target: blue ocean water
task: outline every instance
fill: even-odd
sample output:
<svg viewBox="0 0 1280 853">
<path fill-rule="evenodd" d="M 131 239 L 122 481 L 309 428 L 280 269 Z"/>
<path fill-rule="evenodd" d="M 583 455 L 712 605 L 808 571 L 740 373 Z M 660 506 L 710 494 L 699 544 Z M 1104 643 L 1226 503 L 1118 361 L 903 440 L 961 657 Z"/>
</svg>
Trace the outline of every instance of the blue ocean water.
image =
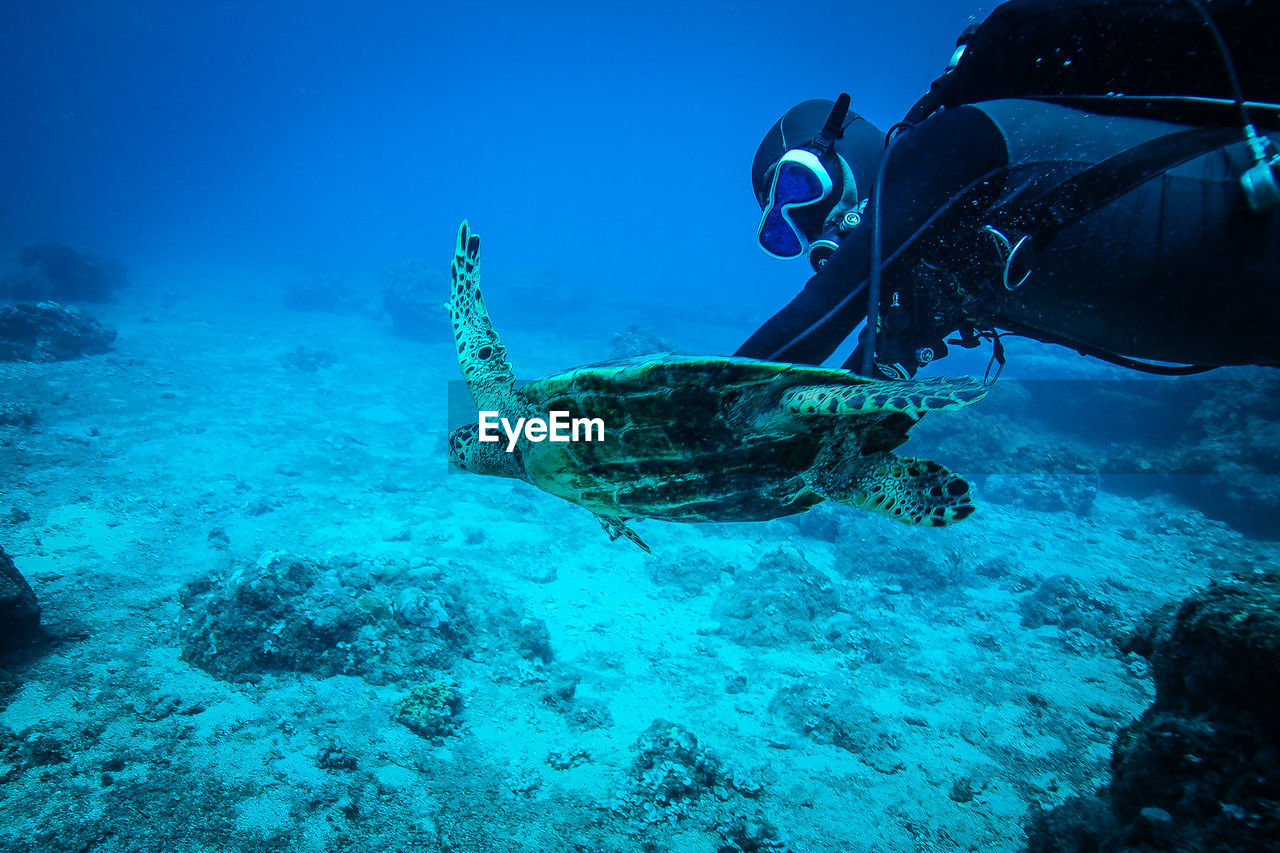
<svg viewBox="0 0 1280 853">
<path fill-rule="evenodd" d="M 5 111 L 12 121 L 3 143 L 6 196 L 0 227 L 9 253 L 37 239 L 55 238 L 127 256 L 136 278 L 150 270 L 242 268 L 368 278 L 405 257 L 437 257 L 449 251 L 458 220 L 469 216 L 495 246 L 490 262 L 542 270 L 563 285 L 611 299 L 618 293 L 648 293 L 648 302 L 677 304 L 703 296 L 774 303 L 794 287 L 799 272 L 780 269 L 754 248 L 755 211 L 748 174 L 756 145 L 777 116 L 799 100 L 851 91 L 857 109 L 887 129 L 946 65 L 957 33 L 982 8 L 961 3 L 916 3 L 893 13 L 870 3 L 814 14 L 784 13 L 771 4 L 660 4 L 646 9 L 583 4 L 249 3 L 174 4 L 111 2 L 15 6 L 4 35 Z"/>
<path fill-rule="evenodd" d="M 1156 697 L 1149 655 L 1123 641 L 1151 610 L 1216 582 L 1270 572 L 1277 558 L 1277 415 L 1266 371 L 1234 368 L 1205 379 L 1147 380 L 1047 344 L 1011 341 L 1009 369 L 980 404 L 927 417 L 904 452 L 938 459 L 974 482 L 978 513 L 960 525 L 924 530 L 830 502 L 795 518 L 745 524 L 632 522 L 653 553 L 608 537 L 588 512 L 523 483 L 447 470 L 447 429 L 472 416 L 445 307 L 459 222 L 482 235 L 485 301 L 521 380 L 641 351 L 727 355 L 804 284 L 809 268 L 761 253 L 749 167 L 764 131 L 795 102 L 850 92 L 854 109 L 887 130 L 944 70 L 960 31 L 992 10 L 963 0 L 799 7 L 760 2 L 652 3 L 57 2 L 8 4 L 0 37 L 0 277 L 21 321 L 48 325 L 57 339 L 26 348 L 9 326 L 0 371 L 0 549 L 0 604 L 34 595 L 44 628 L 0 658 L 0 851 L 282 850 L 567 851 L 1015 851 L 1036 816 L 1108 784 L 1114 741 Z M 1171 806 L 1153 794 L 1142 840 L 1166 850 Z M 990 352 L 982 348 L 929 371 L 982 375 Z M 111 288 L 108 300 L 40 291 L 60 283 Z"/>
</svg>

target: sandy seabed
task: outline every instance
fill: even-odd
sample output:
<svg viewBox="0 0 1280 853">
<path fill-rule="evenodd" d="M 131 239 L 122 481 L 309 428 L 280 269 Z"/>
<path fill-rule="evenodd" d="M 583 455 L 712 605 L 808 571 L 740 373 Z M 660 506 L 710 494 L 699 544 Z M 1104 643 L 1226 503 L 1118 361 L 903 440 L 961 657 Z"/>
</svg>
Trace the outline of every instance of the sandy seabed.
<svg viewBox="0 0 1280 853">
<path fill-rule="evenodd" d="M 945 530 L 916 530 L 848 509 L 823 507 L 803 518 L 738 526 L 638 523 L 654 555 L 608 539 L 587 512 L 515 483 L 445 470 L 445 388 L 458 374 L 451 343 L 397 340 L 377 318 L 122 302 L 97 313 L 121 332 L 113 353 L 72 362 L 0 366 L 0 396 L 32 404 L 39 422 L 0 435 L 4 487 L 0 541 L 38 593 L 53 640 L 14 672 L 21 683 L 0 705 L 0 851 L 260 850 L 591 851 L 1013 851 L 1021 847 L 1026 816 L 1105 782 L 1112 740 L 1153 698 L 1144 660 L 1119 653 L 1111 639 L 1148 610 L 1227 572 L 1276 561 L 1276 550 L 1160 495 L 1140 500 L 1101 492 L 1084 516 L 985 501 L 975 518 Z M 190 583 L 212 578 L 213 590 L 284 553 L 313 561 L 336 594 L 360 598 L 386 657 L 343 673 L 267 672 L 228 681 L 183 659 L 192 623 Z M 408 626 L 396 606 L 406 587 L 430 590 L 445 579 L 467 593 L 471 640 L 434 669 L 390 670 L 432 626 Z M 514 361 L 532 373 L 608 357 L 607 342 L 525 332 L 507 337 Z M 412 686 L 438 677 L 455 686 L 462 705 L 447 731 L 424 737 L 396 717 Z M 545 625 L 546 647 L 532 654 L 490 624 L 514 607 L 523 623 Z M 307 360 L 321 350 L 335 356 L 328 367 Z"/>
</svg>

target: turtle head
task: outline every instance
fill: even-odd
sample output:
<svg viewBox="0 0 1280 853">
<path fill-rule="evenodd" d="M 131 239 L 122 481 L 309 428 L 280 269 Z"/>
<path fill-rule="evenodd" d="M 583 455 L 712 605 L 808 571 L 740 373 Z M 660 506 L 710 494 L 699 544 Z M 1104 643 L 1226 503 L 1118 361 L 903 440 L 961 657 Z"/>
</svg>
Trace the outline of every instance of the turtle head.
<svg viewBox="0 0 1280 853">
<path fill-rule="evenodd" d="M 526 479 L 521 453 L 518 446 L 508 452 L 503 441 L 479 441 L 479 424 L 467 424 L 453 430 L 449 436 L 449 462 L 460 469 L 483 475 Z"/>
</svg>

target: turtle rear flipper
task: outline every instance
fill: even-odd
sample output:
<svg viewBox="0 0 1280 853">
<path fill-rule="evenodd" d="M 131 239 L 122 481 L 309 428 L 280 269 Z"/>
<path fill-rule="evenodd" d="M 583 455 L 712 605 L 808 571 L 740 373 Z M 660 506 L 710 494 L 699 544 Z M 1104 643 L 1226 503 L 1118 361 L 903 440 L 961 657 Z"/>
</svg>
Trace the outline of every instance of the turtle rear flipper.
<svg viewBox="0 0 1280 853">
<path fill-rule="evenodd" d="M 781 405 L 785 409 L 799 415 L 833 416 L 867 414 L 890 411 L 919 416 L 927 411 L 954 410 L 981 399 L 987 391 L 980 381 L 965 377 L 928 377 L 903 381 L 871 381 L 850 385 L 804 385 L 791 388 L 782 396 Z"/>
<path fill-rule="evenodd" d="M 842 464 L 817 464 L 804 478 L 812 488 L 829 499 L 887 516 L 903 523 L 939 527 L 960 521 L 970 516 L 976 508 L 969 483 L 940 464 L 928 459 L 896 456 L 886 453 L 877 453 L 865 456 L 846 457 Z"/>
<path fill-rule="evenodd" d="M 480 239 L 470 229 L 465 219 L 459 227 L 454 258 L 451 265 L 452 286 L 448 307 L 461 370 L 479 410 L 511 413 L 516 398 L 514 373 L 507 358 L 507 353 L 489 317 L 480 288 Z"/>
</svg>

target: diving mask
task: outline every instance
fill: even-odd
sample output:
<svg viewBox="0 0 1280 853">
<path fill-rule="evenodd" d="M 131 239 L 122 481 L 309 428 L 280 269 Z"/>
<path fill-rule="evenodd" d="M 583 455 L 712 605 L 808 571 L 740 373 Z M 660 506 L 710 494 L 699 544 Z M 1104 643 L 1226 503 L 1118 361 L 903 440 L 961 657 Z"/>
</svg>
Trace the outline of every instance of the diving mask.
<svg viewBox="0 0 1280 853">
<path fill-rule="evenodd" d="M 822 204 L 832 196 L 835 183 L 830 173 L 817 153 L 807 148 L 788 150 L 775 167 L 768 198 L 757 232 L 758 241 L 767 254 L 780 259 L 793 259 L 805 254 L 810 250 L 810 241 L 806 231 L 820 227 L 828 206 Z"/>
<path fill-rule="evenodd" d="M 806 145 L 788 149 L 772 167 L 772 175 L 756 236 L 764 252 L 775 258 L 790 259 L 806 255 L 817 272 L 835 250 L 849 226 L 843 217 L 837 224 L 827 221 L 838 214 L 837 206 L 846 207 L 845 198 L 851 198 L 856 207 L 857 187 L 851 168 L 833 148 L 834 141 L 841 137 L 850 101 L 848 94 L 842 94 L 836 101 L 820 133 Z M 857 223 L 857 213 L 853 212 L 853 224 Z"/>
</svg>

